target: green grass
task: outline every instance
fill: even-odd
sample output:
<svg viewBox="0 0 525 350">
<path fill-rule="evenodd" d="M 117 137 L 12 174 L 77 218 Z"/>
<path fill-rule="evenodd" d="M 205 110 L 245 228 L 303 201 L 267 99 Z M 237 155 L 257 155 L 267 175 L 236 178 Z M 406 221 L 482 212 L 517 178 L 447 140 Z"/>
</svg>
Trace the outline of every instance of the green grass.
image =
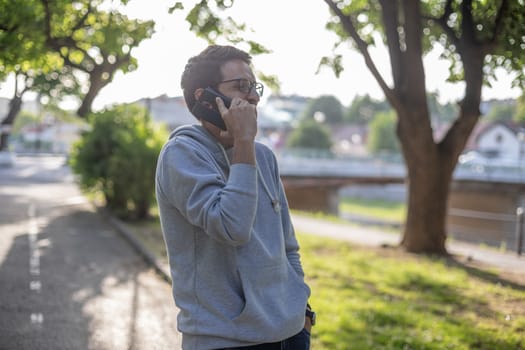
<svg viewBox="0 0 525 350">
<path fill-rule="evenodd" d="M 366 217 L 397 222 L 402 222 L 405 220 L 406 212 L 406 203 L 393 202 L 381 200 L 369 200 L 353 198 L 343 198 L 340 203 L 339 209 L 342 214 L 346 213 L 358 215 Z"/>
<path fill-rule="evenodd" d="M 415 256 L 392 250 L 384 249 L 380 250 L 360 249 L 344 242 L 300 234 L 302 260 L 307 279 L 312 289 L 311 303 L 318 312 L 318 324 L 313 331 L 313 349 L 401 349 L 452 349 L 456 350 L 469 349 L 505 350 L 525 348 L 525 287 L 497 282 L 497 276 L 485 271 L 469 274 L 470 269 L 458 266 L 451 266 L 450 260 Z"/>
<path fill-rule="evenodd" d="M 313 328 L 312 350 L 335 350 L 339 349 L 368 350 L 439 350 L 443 349 L 466 350 L 496 350 L 525 349 L 525 285 L 506 280 L 496 272 L 469 267 L 451 259 L 427 257 L 404 253 L 392 248 L 379 249 L 361 248 L 345 242 L 323 238 L 305 233 L 298 233 L 302 259 L 307 281 L 313 291 L 310 301 L 318 313 L 318 324 Z M 157 217 L 138 223 L 129 223 L 145 245 L 160 258 L 165 260 L 165 250 Z"/>
</svg>

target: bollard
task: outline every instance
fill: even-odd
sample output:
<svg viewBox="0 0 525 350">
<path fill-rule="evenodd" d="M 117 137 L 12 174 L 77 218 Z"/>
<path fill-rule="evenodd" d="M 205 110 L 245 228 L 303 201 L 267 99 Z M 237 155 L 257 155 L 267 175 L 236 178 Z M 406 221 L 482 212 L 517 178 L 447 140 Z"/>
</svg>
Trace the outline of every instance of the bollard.
<svg viewBox="0 0 525 350">
<path fill-rule="evenodd" d="M 516 211 L 516 235 L 517 253 L 519 257 L 522 253 L 523 234 L 524 222 L 524 211 L 522 207 L 518 207 Z"/>
</svg>

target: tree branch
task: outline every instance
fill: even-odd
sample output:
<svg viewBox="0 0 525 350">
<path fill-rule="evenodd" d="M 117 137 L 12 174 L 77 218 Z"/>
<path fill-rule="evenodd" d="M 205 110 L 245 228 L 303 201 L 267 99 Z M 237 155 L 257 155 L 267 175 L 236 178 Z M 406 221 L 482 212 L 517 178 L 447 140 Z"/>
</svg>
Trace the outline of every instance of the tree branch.
<svg viewBox="0 0 525 350">
<path fill-rule="evenodd" d="M 453 11 L 452 6 L 452 0 L 447 0 L 447 2 L 445 5 L 445 9 L 441 17 L 437 18 L 430 16 L 423 16 L 423 18 L 436 22 L 442 29 L 449 38 L 454 45 L 459 48 L 460 44 L 459 38 L 454 31 L 453 28 L 449 27 L 447 23 L 449 18 Z"/>
<path fill-rule="evenodd" d="M 509 6 L 508 0 L 502 0 L 501 5 L 498 11 L 495 21 L 495 26 L 493 34 L 491 39 L 488 44 L 486 48 L 488 52 L 492 51 L 497 44 L 499 36 L 500 36 L 503 30 L 504 26 L 503 19 L 506 14 L 508 10 L 508 4 Z"/>
<path fill-rule="evenodd" d="M 365 63 L 380 86 L 386 97 L 395 109 L 402 107 L 394 91 L 388 86 L 379 72 L 368 51 L 367 44 L 362 39 L 357 32 L 350 17 L 344 14 L 334 1 L 329 0 L 324 0 L 332 11 L 339 17 L 345 30 L 354 41 L 358 49 L 365 59 Z"/>
<path fill-rule="evenodd" d="M 92 12 L 93 9 L 90 2 L 89 1 L 87 10 L 86 12 L 78 22 L 72 29 L 71 31 L 72 33 L 81 28 L 84 24 L 87 18 Z"/>
<path fill-rule="evenodd" d="M 86 68 L 81 65 L 71 61 L 68 56 L 69 55 L 64 55 L 63 53 L 59 51 L 59 54 L 62 58 L 67 66 L 78 69 L 84 72 L 86 72 Z"/>
<path fill-rule="evenodd" d="M 404 67 L 402 64 L 402 53 L 400 49 L 400 40 L 398 30 L 399 25 L 398 18 L 398 2 L 390 0 L 380 0 L 381 7 L 383 7 L 382 16 L 385 27 L 385 32 L 387 39 L 387 45 L 389 50 L 392 73 L 395 87 L 398 87 L 402 85 L 402 79 L 404 75 Z"/>
<path fill-rule="evenodd" d="M 452 10 L 452 0 L 447 0 L 446 4 L 445 5 L 445 10 L 441 18 L 441 20 L 445 21 L 446 22 L 453 11 Z"/>
<path fill-rule="evenodd" d="M 19 25 L 17 24 L 11 27 L 6 26 L 8 25 L 0 24 L 0 31 L 6 32 L 8 33 L 12 33 L 16 31 L 18 29 Z"/>
<path fill-rule="evenodd" d="M 461 21 L 462 36 L 465 37 L 472 43 L 476 43 L 477 39 L 475 35 L 474 24 L 474 20 L 472 14 L 472 0 L 463 0 L 461 4 L 461 8 L 462 22 Z"/>
<path fill-rule="evenodd" d="M 42 5 L 44 6 L 45 20 L 45 29 L 44 29 L 47 40 L 51 39 L 51 12 L 48 0 L 41 0 Z"/>
</svg>

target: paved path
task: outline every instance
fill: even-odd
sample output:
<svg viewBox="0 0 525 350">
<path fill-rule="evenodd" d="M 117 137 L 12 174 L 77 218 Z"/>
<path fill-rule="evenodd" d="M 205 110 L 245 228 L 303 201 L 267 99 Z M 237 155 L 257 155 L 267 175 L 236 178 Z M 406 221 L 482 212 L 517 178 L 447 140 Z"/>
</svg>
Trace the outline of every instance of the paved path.
<svg viewBox="0 0 525 350">
<path fill-rule="evenodd" d="M 176 329 L 176 310 L 172 299 L 170 286 L 157 275 L 122 237 L 93 208 L 80 193 L 61 158 L 19 158 L 14 168 L 0 168 L 0 350 L 46 349 L 90 349 L 103 350 L 180 349 L 180 336 Z"/>
<path fill-rule="evenodd" d="M 399 234 L 389 232 L 385 232 L 374 228 L 334 222 L 310 217 L 297 214 L 293 214 L 292 219 L 296 230 L 305 233 L 309 233 L 348 241 L 367 246 L 395 245 L 399 244 L 401 238 Z M 518 257 L 516 253 L 510 252 L 501 252 L 493 249 L 481 247 L 477 245 L 453 241 L 447 242 L 447 249 L 451 254 L 463 256 L 472 261 L 476 261 L 489 266 L 506 271 L 525 275 L 525 256 Z"/>
</svg>

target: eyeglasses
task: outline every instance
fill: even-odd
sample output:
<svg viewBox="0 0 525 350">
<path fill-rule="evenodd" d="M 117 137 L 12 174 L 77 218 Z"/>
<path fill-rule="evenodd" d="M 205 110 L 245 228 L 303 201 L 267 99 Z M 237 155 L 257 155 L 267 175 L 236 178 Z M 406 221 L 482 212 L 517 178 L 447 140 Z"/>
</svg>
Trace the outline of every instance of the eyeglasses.
<svg viewBox="0 0 525 350">
<path fill-rule="evenodd" d="M 247 79 L 242 78 L 238 78 L 236 79 L 232 79 L 219 82 L 217 85 L 230 82 L 237 82 L 238 84 L 237 88 L 241 92 L 245 94 L 250 94 L 254 88 L 259 97 L 263 97 L 264 87 L 261 83 L 257 82 L 252 82 Z"/>
</svg>

